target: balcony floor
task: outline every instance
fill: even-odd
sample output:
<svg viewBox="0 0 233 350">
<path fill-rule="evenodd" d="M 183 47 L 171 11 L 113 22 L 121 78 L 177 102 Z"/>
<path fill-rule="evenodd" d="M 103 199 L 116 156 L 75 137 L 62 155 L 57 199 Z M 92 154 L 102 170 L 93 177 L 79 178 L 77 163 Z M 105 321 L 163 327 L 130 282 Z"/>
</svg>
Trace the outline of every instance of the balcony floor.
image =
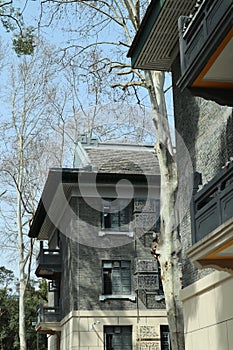
<svg viewBox="0 0 233 350">
<path fill-rule="evenodd" d="M 36 331 L 40 333 L 49 334 L 54 334 L 61 331 L 61 329 L 60 322 L 39 322 L 36 326 Z"/>
</svg>

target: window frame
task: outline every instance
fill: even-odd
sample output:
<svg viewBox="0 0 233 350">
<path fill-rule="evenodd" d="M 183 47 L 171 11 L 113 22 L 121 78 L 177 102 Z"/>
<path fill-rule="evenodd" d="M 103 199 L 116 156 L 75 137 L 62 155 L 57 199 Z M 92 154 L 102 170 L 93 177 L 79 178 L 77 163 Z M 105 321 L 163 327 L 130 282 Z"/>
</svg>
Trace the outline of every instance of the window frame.
<svg viewBox="0 0 233 350">
<path fill-rule="evenodd" d="M 133 232 L 130 228 L 130 224 L 132 220 L 133 216 L 133 199 L 123 198 L 119 199 L 113 198 L 103 198 L 102 208 L 101 215 L 101 231 L 99 232 L 99 236 L 103 236 L 107 234 L 125 234 L 133 238 Z M 123 202 L 127 202 L 124 206 Z M 120 209 L 122 205 L 124 209 Z"/>
<path fill-rule="evenodd" d="M 123 260 L 102 260 L 102 295 L 98 298 L 102 301 L 109 299 L 128 299 L 135 302 L 136 298 L 135 295 L 132 295 L 132 277 L 131 264 L 131 260 L 127 260 L 121 259 Z"/>
<path fill-rule="evenodd" d="M 132 330 L 132 326 L 126 326 L 128 325 L 122 326 L 117 326 L 104 326 L 104 350 L 110 350 L 113 348 L 117 350 L 123 350 L 121 349 L 128 350 L 132 350 L 133 348 L 133 341 L 132 337 L 133 333 Z M 130 334 L 130 338 L 129 345 L 125 344 L 126 337 Z M 114 339 L 114 335 L 119 341 L 119 345 L 113 343 Z M 125 339 L 122 338 L 125 337 Z"/>
</svg>

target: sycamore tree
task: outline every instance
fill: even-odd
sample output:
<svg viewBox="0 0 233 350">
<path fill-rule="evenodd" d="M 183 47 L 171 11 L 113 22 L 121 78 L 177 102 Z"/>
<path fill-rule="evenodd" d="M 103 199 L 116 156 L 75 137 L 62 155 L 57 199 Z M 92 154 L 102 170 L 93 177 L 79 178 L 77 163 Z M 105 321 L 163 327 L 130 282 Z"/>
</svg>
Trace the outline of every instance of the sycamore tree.
<svg viewBox="0 0 233 350">
<path fill-rule="evenodd" d="M 144 103 L 146 94 L 151 111 L 156 135 L 156 148 L 161 174 L 161 207 L 160 211 L 161 227 L 160 232 L 153 247 L 152 253 L 159 260 L 162 271 L 162 279 L 165 296 L 168 319 L 173 350 L 184 350 L 183 319 L 182 306 L 179 296 L 182 285 L 181 246 L 178 223 L 182 216 L 177 207 L 177 198 L 179 190 L 179 185 L 177 170 L 177 161 L 173 148 L 164 91 L 165 73 L 156 71 L 142 71 L 132 68 L 126 56 L 133 39 L 139 27 L 143 15 L 148 5 L 148 1 L 138 0 L 103 1 L 75 0 L 42 0 L 41 5 L 41 11 L 39 23 L 42 32 L 46 26 L 59 28 L 59 24 L 66 31 L 68 38 L 67 43 L 63 43 L 63 49 L 61 53 L 61 59 L 64 63 L 67 57 L 72 57 L 79 60 L 78 69 L 83 69 L 83 75 L 99 75 L 101 70 L 107 72 L 109 76 L 108 87 L 112 86 L 112 101 L 118 101 L 129 97 L 134 98 L 134 102 L 140 105 Z M 94 64 L 88 64 L 88 57 L 98 48 L 99 55 Z M 102 88 L 104 92 L 107 85 L 100 82 Z"/>
<path fill-rule="evenodd" d="M 112 103 L 112 89 L 109 85 L 109 73 L 102 69 L 102 64 L 100 60 L 101 53 L 95 47 L 82 63 L 78 57 L 68 53 L 64 56 L 62 52 L 58 49 L 56 53 L 57 60 L 60 65 L 61 77 L 59 81 L 59 86 L 52 86 L 48 95 L 50 106 L 50 111 L 54 117 L 50 125 L 54 135 L 50 139 L 50 149 L 54 148 L 60 161 L 60 166 L 71 166 L 74 155 L 75 145 L 79 135 L 84 133 L 97 138 L 102 142 L 133 142 L 141 143 L 154 141 L 153 123 L 151 119 L 147 114 L 148 110 L 145 106 L 139 105 L 135 106 L 132 102 L 132 97 L 128 96 L 127 101 L 131 103 L 125 103 L 124 99 L 119 101 L 119 94 L 114 97 L 116 102 Z"/>
<path fill-rule="evenodd" d="M 2 72 L 4 79 L 7 83 L 2 90 L 4 94 L 1 98 L 3 109 L 1 113 L 0 130 L 1 141 L 0 145 L 1 155 L 0 160 L 1 194 L 0 208 L 1 212 L 1 228 L 3 243 L 6 249 L 11 248 L 18 252 L 18 259 L 13 258 L 19 262 L 19 331 L 20 349 L 24 350 L 27 348 L 25 299 L 29 285 L 34 241 L 27 238 L 30 225 L 34 215 L 39 195 L 42 171 L 42 166 L 49 165 L 43 163 L 43 154 L 47 148 L 47 141 L 49 137 L 49 125 L 52 117 L 49 112 L 47 92 L 54 75 L 53 67 L 51 63 L 51 48 L 44 46 L 42 48 L 38 48 L 34 55 L 13 60 L 6 65 L 7 71 Z"/>
</svg>

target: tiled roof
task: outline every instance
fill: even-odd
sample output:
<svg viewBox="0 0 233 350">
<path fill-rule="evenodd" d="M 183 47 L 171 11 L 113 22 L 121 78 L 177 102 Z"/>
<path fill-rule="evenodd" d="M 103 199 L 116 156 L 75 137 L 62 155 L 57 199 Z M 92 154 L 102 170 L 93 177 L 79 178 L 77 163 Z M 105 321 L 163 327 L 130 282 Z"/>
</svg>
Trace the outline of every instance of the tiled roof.
<svg viewBox="0 0 233 350">
<path fill-rule="evenodd" d="M 115 147 L 107 144 L 103 147 L 100 145 L 96 147 L 85 147 L 85 150 L 88 156 L 92 166 L 93 170 L 103 173 L 111 173 L 134 174 L 138 174 L 159 175 L 159 169 L 158 160 L 153 147 L 128 146 L 120 145 Z"/>
</svg>

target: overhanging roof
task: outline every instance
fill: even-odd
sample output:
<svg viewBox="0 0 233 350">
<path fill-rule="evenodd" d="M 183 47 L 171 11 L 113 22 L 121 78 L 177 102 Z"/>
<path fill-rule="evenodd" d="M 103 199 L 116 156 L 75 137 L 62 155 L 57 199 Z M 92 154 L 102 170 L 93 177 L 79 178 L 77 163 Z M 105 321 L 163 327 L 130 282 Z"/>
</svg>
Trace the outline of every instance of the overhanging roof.
<svg viewBox="0 0 233 350">
<path fill-rule="evenodd" d="M 178 19 L 181 15 L 186 16 L 192 12 L 196 3 L 196 0 L 152 0 L 148 8 L 137 33 L 134 39 L 127 56 L 131 58 L 132 67 L 148 70 L 155 70 L 170 71 L 172 62 L 174 58 L 175 49 L 178 48 Z"/>
<path fill-rule="evenodd" d="M 140 174 L 104 173 L 97 173 L 89 171 L 85 171 L 84 169 L 70 168 L 54 168 L 49 171 L 48 177 L 40 200 L 31 226 L 28 234 L 30 238 L 48 239 L 48 233 L 56 227 L 56 223 L 60 219 L 62 210 L 66 207 L 64 202 L 69 197 L 72 187 L 82 185 L 90 186 L 94 184 L 92 180 L 96 180 L 97 184 L 115 184 L 123 178 L 141 186 L 143 184 L 148 183 L 152 184 L 155 182 L 159 182 L 160 175 L 157 173 L 153 175 Z"/>
</svg>

